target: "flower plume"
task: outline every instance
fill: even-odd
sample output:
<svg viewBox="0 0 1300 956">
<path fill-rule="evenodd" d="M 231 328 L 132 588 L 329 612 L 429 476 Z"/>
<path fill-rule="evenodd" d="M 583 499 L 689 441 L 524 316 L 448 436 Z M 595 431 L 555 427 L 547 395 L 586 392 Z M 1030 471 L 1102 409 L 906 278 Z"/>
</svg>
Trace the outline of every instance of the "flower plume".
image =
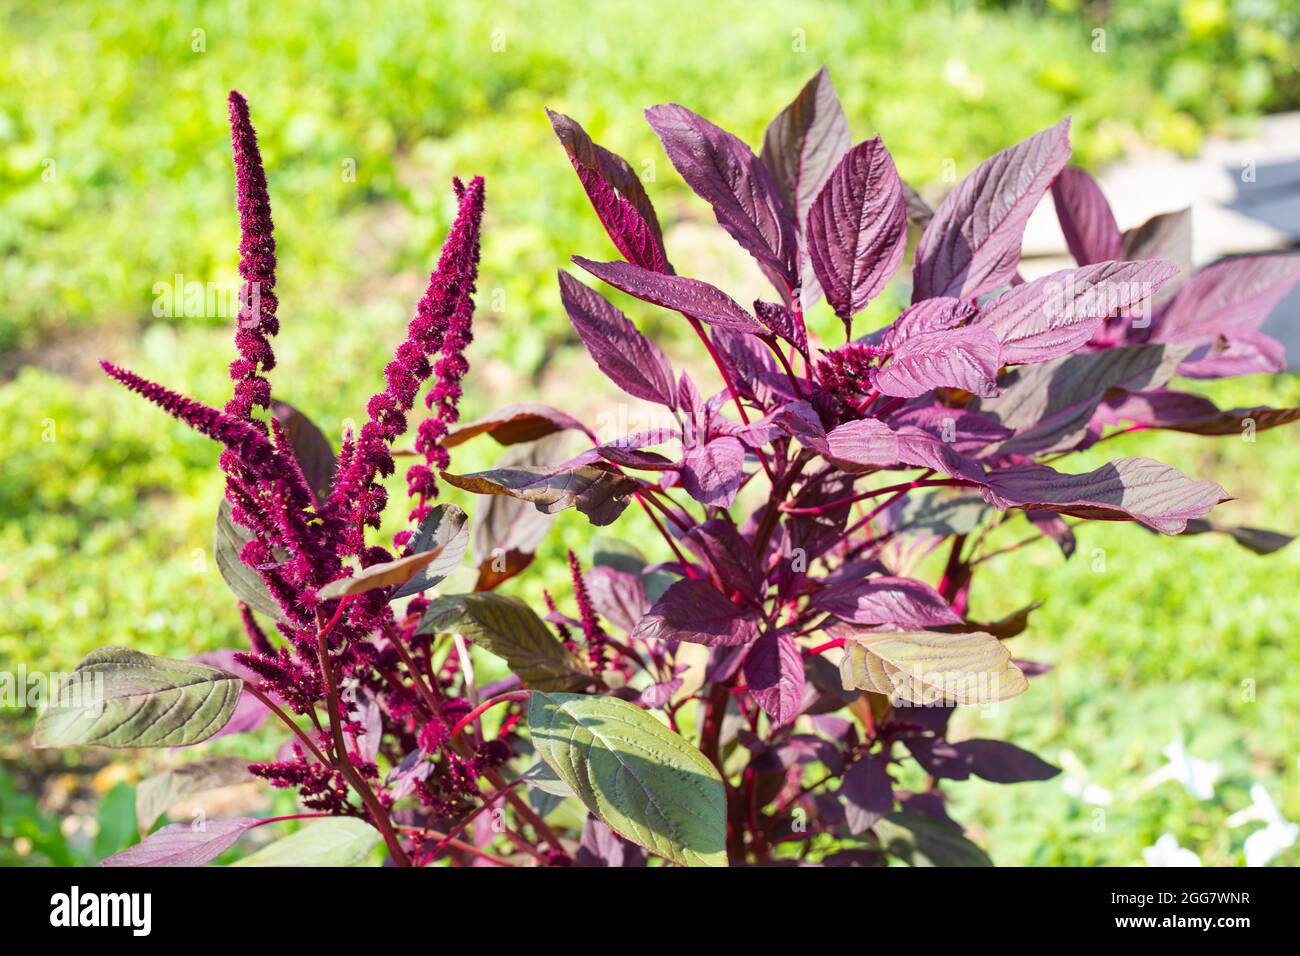
<svg viewBox="0 0 1300 956">
<path fill-rule="evenodd" d="M 275 361 L 269 338 L 278 332 L 277 301 L 274 293 L 276 260 L 269 194 L 261 155 L 245 98 L 236 91 L 231 91 L 228 100 L 241 236 L 239 271 L 243 281 L 236 332 L 236 346 L 241 356 L 231 364 L 230 373 L 235 386 L 234 394 L 226 405 L 226 412 L 241 418 L 250 418 L 253 407 L 268 408 L 270 403 L 270 385 L 261 374 L 274 367 Z"/>
</svg>

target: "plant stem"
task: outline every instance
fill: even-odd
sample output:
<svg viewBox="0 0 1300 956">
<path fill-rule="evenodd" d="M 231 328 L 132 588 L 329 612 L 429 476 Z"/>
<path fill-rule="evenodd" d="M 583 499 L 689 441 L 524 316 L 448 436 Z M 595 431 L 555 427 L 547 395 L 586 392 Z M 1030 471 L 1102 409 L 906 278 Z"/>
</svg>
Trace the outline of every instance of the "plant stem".
<svg viewBox="0 0 1300 956">
<path fill-rule="evenodd" d="M 818 515 L 865 500 L 901 491 L 909 491 L 919 487 L 953 486 L 967 485 L 970 483 L 957 479 L 918 479 L 911 482 L 897 484 L 869 490 L 855 495 L 813 507 L 789 507 L 783 504 L 780 510 L 788 514 L 801 515 Z"/>
<path fill-rule="evenodd" d="M 310 738 L 288 715 L 264 694 L 254 686 L 246 681 L 243 687 L 260 701 L 282 721 L 305 744 L 320 763 L 327 767 L 332 767 L 331 763 Z"/>
<path fill-rule="evenodd" d="M 686 315 L 714 362 L 724 382 L 744 424 L 750 424 L 750 420 L 729 373 L 710 338 L 703 328 L 699 320 L 690 315 Z M 761 448 L 756 448 L 756 453 L 763 468 L 774 485 L 776 484 L 776 479 L 766 455 Z"/>
<path fill-rule="evenodd" d="M 802 652 L 803 657 L 808 658 L 815 656 L 829 650 L 845 646 L 845 638 L 831 640 L 809 649 L 804 649 Z"/>
<path fill-rule="evenodd" d="M 326 685 L 326 703 L 338 762 L 336 767 L 358 794 L 383 838 L 396 865 L 407 867 L 411 866 L 411 862 L 394 830 L 387 811 L 351 762 L 342 730 L 338 701 L 337 687 L 326 641 L 325 629 L 317 632 L 317 650 L 321 669 Z"/>
<path fill-rule="evenodd" d="M 532 692 L 525 690 L 504 693 L 488 699 L 472 709 L 455 724 L 450 731 L 450 736 L 454 737 L 486 711 L 497 704 L 513 701 L 524 701 L 530 698 Z"/>
<path fill-rule="evenodd" d="M 440 831 L 422 827 L 404 826 L 398 826 L 397 829 L 401 831 L 427 835 L 433 838 L 443 840 L 447 845 L 492 862 L 498 866 L 515 868 L 516 864 L 495 856 L 460 840 L 448 837 Z M 426 860 L 421 865 L 432 860 Z"/>
<path fill-rule="evenodd" d="M 469 813 L 464 819 L 448 832 L 437 846 L 420 860 L 418 865 L 422 866 L 431 863 L 444 846 L 452 845 L 454 838 L 458 837 L 476 818 L 490 807 L 498 799 L 504 795 L 504 791 L 497 791 L 484 798 L 483 804 Z M 511 790 L 524 784 L 524 780 L 521 778 L 509 783 L 507 789 Z"/>
</svg>

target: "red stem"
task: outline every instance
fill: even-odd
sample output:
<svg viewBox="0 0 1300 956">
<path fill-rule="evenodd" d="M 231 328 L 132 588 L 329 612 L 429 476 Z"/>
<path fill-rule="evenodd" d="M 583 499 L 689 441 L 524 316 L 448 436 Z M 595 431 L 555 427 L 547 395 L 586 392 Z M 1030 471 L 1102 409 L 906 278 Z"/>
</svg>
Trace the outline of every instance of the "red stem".
<svg viewBox="0 0 1300 956">
<path fill-rule="evenodd" d="M 449 736 L 454 737 L 490 708 L 498 704 L 513 701 L 522 701 L 530 699 L 531 692 L 526 690 L 509 692 L 490 698 L 471 710 L 452 727 Z"/>
<path fill-rule="evenodd" d="M 744 424 L 751 424 L 748 415 L 723 361 L 717 352 L 711 340 L 699 320 L 690 315 L 686 315 L 714 362 L 724 382 Z M 766 455 L 760 447 L 756 451 L 761 464 L 771 481 L 775 484 L 776 479 Z"/>
<path fill-rule="evenodd" d="M 464 819 L 448 832 L 434 848 L 417 862 L 420 867 L 433 862 L 437 855 L 445 846 L 454 845 L 458 836 L 480 815 L 490 807 L 508 791 L 524 784 L 525 780 L 521 778 L 513 781 L 503 790 L 499 790 L 484 798 L 483 804 L 468 814 Z"/>
<path fill-rule="evenodd" d="M 320 666 L 325 682 L 325 697 L 337 760 L 337 769 L 357 793 L 371 817 L 372 821 L 383 837 L 395 864 L 399 866 L 410 867 L 411 862 L 394 830 L 388 813 L 371 789 L 352 764 L 342 729 L 337 688 L 325 638 L 325 630 L 317 633 L 317 650 Z"/>
<path fill-rule="evenodd" d="M 844 646 L 845 642 L 844 638 L 829 641 L 809 649 L 804 649 L 801 654 L 806 658 L 813 657 L 826 651 Z"/>
<path fill-rule="evenodd" d="M 813 507 L 789 507 L 782 503 L 780 510 L 788 514 L 803 515 L 818 515 L 865 500 L 900 491 L 908 491 L 921 487 L 952 486 L 967 485 L 971 483 L 958 479 L 938 479 L 932 480 L 918 479 L 911 482 L 897 484 L 869 490 L 855 495 Z"/>
</svg>

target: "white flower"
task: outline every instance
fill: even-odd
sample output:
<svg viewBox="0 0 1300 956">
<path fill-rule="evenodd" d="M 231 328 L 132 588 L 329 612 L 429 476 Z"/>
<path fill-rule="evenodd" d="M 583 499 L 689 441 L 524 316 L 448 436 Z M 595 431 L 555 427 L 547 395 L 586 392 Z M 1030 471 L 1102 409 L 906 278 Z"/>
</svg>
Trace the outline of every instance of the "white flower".
<svg viewBox="0 0 1300 956">
<path fill-rule="evenodd" d="M 1109 806 L 1114 798 L 1111 791 L 1097 784 L 1088 782 L 1091 774 L 1073 752 L 1067 749 L 1060 752 L 1058 759 L 1061 766 L 1067 771 L 1062 781 L 1062 788 L 1067 795 L 1080 799 L 1087 803 L 1099 806 Z"/>
<path fill-rule="evenodd" d="M 1266 826 L 1248 835 L 1244 847 L 1247 866 L 1252 867 L 1264 866 L 1284 850 L 1294 845 L 1300 836 L 1300 825 L 1286 820 L 1281 814 L 1262 784 L 1254 784 L 1251 789 L 1252 805 L 1228 817 L 1227 826 L 1234 827 L 1257 821 L 1263 821 Z"/>
<path fill-rule="evenodd" d="M 1193 851 L 1180 847 L 1176 837 L 1172 834 L 1166 833 L 1159 838 L 1154 846 L 1142 850 L 1143 859 L 1149 867 L 1200 867 L 1202 863 Z"/>
<path fill-rule="evenodd" d="M 1201 800 L 1211 800 L 1214 795 L 1214 785 L 1222 774 L 1222 766 L 1216 762 L 1199 760 L 1188 755 L 1181 739 L 1175 739 L 1162 751 L 1169 762 L 1144 780 L 1138 791 L 1143 792 L 1166 781 L 1173 780 L 1179 782 L 1191 795 Z"/>
<path fill-rule="evenodd" d="M 1062 789 L 1070 796 L 1078 798 L 1087 803 L 1100 806 L 1109 806 L 1114 798 L 1111 791 L 1095 783 L 1087 783 L 1074 776 L 1066 776 L 1062 782 Z"/>
</svg>

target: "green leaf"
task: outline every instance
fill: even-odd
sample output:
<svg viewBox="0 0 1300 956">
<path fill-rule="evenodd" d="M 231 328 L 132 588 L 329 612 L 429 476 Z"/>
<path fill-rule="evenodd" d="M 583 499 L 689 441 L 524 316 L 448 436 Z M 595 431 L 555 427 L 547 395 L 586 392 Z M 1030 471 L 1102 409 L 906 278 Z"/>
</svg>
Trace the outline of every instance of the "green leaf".
<svg viewBox="0 0 1300 956">
<path fill-rule="evenodd" d="M 560 779 L 553 769 L 543 761 L 539 761 L 521 775 L 520 779 L 526 781 L 529 786 L 547 794 L 557 797 L 564 798 L 575 796 L 573 789 Z"/>
<path fill-rule="evenodd" d="M 219 507 L 216 523 L 214 549 L 215 561 L 223 579 L 238 599 L 254 610 L 282 623 L 288 623 L 288 619 L 258 573 L 242 561 L 240 554 L 243 546 L 254 537 L 249 530 L 235 523 L 231 517 L 231 504 L 223 499 Z"/>
<path fill-rule="evenodd" d="M 663 857 L 687 866 L 726 866 L 726 802 L 722 779 L 713 764 L 696 748 L 639 707 L 618 698 L 535 692 L 530 699 L 529 726 L 533 745 L 542 758 L 592 812 L 622 836 Z"/>
<path fill-rule="evenodd" d="M 364 861 L 381 836 L 370 824 L 352 817 L 335 817 L 308 824 L 298 831 L 271 844 L 236 862 L 232 866 L 282 867 L 315 866 L 345 867 L 355 865 Z"/>
<path fill-rule="evenodd" d="M 640 575 L 649 562 L 644 553 L 635 545 L 618 538 L 603 536 L 595 536 L 591 543 L 593 562 L 597 566 L 608 566 L 625 573 Z"/>
<path fill-rule="evenodd" d="M 134 810 L 137 790 L 124 782 L 119 782 L 102 797 L 96 816 L 98 827 L 94 840 L 94 852 L 96 857 L 103 858 L 120 851 L 136 841 Z"/>
<path fill-rule="evenodd" d="M 444 471 L 440 477 L 455 487 L 478 494 L 506 495 L 528 501 L 544 514 L 554 514 L 574 506 L 596 526 L 611 524 L 627 507 L 631 495 L 643 484 L 635 478 L 597 466 L 583 466 L 556 471 L 550 466 L 517 466 L 458 476 Z"/>
<path fill-rule="evenodd" d="M 590 685 L 592 679 L 584 663 L 557 638 L 540 618 L 520 599 L 491 592 L 477 592 L 472 594 L 439 596 L 432 601 L 421 620 L 420 632 L 460 632 L 491 653 L 504 659 L 512 670 L 528 688 L 552 691 L 575 690 Z"/>
<path fill-rule="evenodd" d="M 64 681 L 37 722 L 32 742 L 38 747 L 58 747 L 90 744 L 117 748 L 136 747 L 187 746 L 210 738 L 228 722 L 242 693 L 242 679 L 218 669 L 191 661 L 174 661 L 119 647 L 104 647 L 91 652 Z"/>
<path fill-rule="evenodd" d="M 677 579 L 661 570 L 646 575 L 645 569 L 649 563 L 643 552 L 633 544 L 612 537 L 598 536 L 592 539 L 593 564 L 599 566 L 607 566 L 622 572 L 632 574 L 640 578 L 646 590 L 647 596 L 651 602 L 657 601 L 666 589 Z"/>
<path fill-rule="evenodd" d="M 980 495 L 941 489 L 909 496 L 904 502 L 896 524 L 897 533 L 907 535 L 928 535 L 947 536 L 967 534 L 975 530 L 987 515 L 994 511 Z"/>
<path fill-rule="evenodd" d="M 414 555 L 437 549 L 439 553 L 436 560 L 394 591 L 392 599 L 408 596 L 421 592 L 438 584 L 459 566 L 468 547 L 470 538 L 468 520 L 463 510 L 454 505 L 443 504 L 437 506 L 424 518 L 411 542 L 409 551 Z"/>
<path fill-rule="evenodd" d="M 135 814 L 140 833 L 146 834 L 161 815 L 180 801 L 196 793 L 249 782 L 254 779 L 247 769 L 248 760 L 238 757 L 211 757 L 186 764 L 149 777 L 138 785 L 135 801 Z"/>
<path fill-rule="evenodd" d="M 867 690 L 915 705 L 950 704 L 987 704 L 1022 694 L 1028 685 L 1025 676 L 1011 660 L 1010 653 L 998 638 L 985 632 L 943 633 L 928 631 L 909 633 L 876 632 L 850 624 L 838 623 L 825 629 L 829 637 L 846 639 L 840 670 L 844 688 Z"/>
<path fill-rule="evenodd" d="M 984 851 L 967 839 L 953 826 L 921 813 L 898 812 L 876 823 L 873 829 L 884 850 L 912 866 L 923 867 L 990 867 L 994 864 Z"/>
</svg>

